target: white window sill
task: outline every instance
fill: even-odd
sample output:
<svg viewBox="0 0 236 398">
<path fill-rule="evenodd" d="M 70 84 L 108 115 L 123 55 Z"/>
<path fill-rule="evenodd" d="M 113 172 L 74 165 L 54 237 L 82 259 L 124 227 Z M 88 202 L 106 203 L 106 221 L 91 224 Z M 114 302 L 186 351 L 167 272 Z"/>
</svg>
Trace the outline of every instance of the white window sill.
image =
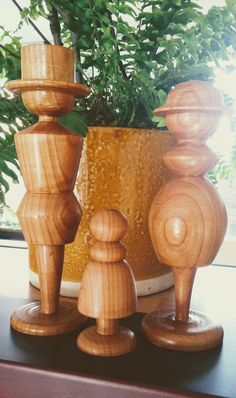
<svg viewBox="0 0 236 398">
<path fill-rule="evenodd" d="M 226 235 L 226 236 L 218 253 L 213 262 L 213 264 L 221 265 L 234 266 L 236 267 L 236 236 Z"/>
</svg>

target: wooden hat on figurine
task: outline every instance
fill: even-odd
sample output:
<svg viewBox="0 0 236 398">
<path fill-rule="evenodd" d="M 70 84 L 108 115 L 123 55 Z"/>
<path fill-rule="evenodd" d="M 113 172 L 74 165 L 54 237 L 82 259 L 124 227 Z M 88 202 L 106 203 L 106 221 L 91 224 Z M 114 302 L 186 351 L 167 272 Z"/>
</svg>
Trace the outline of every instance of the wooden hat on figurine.
<svg viewBox="0 0 236 398">
<path fill-rule="evenodd" d="M 64 333 L 76 329 L 85 319 L 69 301 L 62 301 L 59 305 L 59 295 L 64 256 L 64 245 L 73 241 L 81 218 L 81 208 L 73 192 L 76 177 L 79 165 L 82 146 L 82 139 L 69 131 L 58 122 L 57 117 L 71 110 L 76 96 L 84 96 L 89 94 L 89 89 L 85 86 L 74 83 L 74 50 L 56 45 L 36 44 L 22 47 L 21 57 L 22 67 L 22 79 L 8 82 L 6 88 L 20 94 L 27 109 L 33 113 L 39 115 L 39 122 L 15 134 L 15 141 L 21 172 L 27 191 L 17 212 L 26 241 L 36 247 L 37 261 L 41 293 L 41 303 L 31 303 L 14 312 L 11 319 L 11 326 L 19 332 L 38 335 L 51 335 Z"/>
<path fill-rule="evenodd" d="M 198 81 L 191 81 L 177 85 L 170 93 L 166 104 L 154 112 L 159 115 L 165 116 L 168 129 L 177 139 L 177 144 L 164 157 L 164 162 L 174 175 L 172 179 L 166 184 L 155 198 L 150 209 L 149 220 L 150 233 L 156 254 L 161 262 L 172 267 L 175 283 L 176 310 L 162 310 L 146 315 L 143 320 L 142 327 L 146 338 L 154 344 L 168 349 L 184 351 L 198 351 L 211 348 L 221 343 L 223 336 L 223 329 L 204 315 L 194 311 L 189 311 L 191 294 L 195 273 L 198 267 L 205 266 L 213 261 L 223 240 L 227 224 L 227 218 L 225 208 L 215 188 L 204 176 L 206 172 L 213 168 L 217 161 L 215 154 L 208 148 L 204 142 L 216 129 L 223 109 L 222 100 L 218 91 L 209 83 Z"/>
<path fill-rule="evenodd" d="M 32 113 L 39 114 L 52 115 L 56 116 L 68 112 L 73 106 L 75 97 L 88 95 L 91 92 L 87 86 L 74 82 L 75 74 L 75 54 L 72 49 L 57 45 L 37 44 L 23 46 L 21 52 L 21 79 L 8 82 L 6 88 L 15 92 L 21 93 L 23 101 L 28 110 L 32 111 Z"/>
</svg>

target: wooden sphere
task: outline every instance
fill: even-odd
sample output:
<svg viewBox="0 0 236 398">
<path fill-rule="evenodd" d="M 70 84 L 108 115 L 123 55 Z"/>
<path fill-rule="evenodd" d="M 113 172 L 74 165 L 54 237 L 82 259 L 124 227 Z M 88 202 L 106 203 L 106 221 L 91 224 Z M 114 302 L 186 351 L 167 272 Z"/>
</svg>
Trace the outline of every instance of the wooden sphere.
<svg viewBox="0 0 236 398">
<path fill-rule="evenodd" d="M 155 110 L 154 113 L 166 117 L 166 123 L 169 130 L 179 139 L 206 139 L 214 132 L 218 125 L 223 108 L 223 102 L 222 97 L 218 90 L 210 84 L 206 82 L 196 80 L 182 83 L 173 88 L 169 94 L 165 105 L 160 108 Z"/>
<path fill-rule="evenodd" d="M 222 96 L 219 91 L 213 86 L 209 83 L 197 80 L 191 80 L 193 81 L 184 82 L 179 84 L 172 89 L 168 95 L 167 99 L 166 106 L 171 108 L 190 107 L 196 107 L 204 109 L 211 107 L 215 107 L 217 108 L 222 107 L 223 103 Z"/>
<path fill-rule="evenodd" d="M 112 242 L 119 241 L 125 234 L 128 228 L 128 224 L 126 218 L 118 210 L 114 209 L 104 209 L 97 212 L 92 218 L 90 224 L 90 230 L 93 235 L 98 241 L 107 242 Z"/>
</svg>

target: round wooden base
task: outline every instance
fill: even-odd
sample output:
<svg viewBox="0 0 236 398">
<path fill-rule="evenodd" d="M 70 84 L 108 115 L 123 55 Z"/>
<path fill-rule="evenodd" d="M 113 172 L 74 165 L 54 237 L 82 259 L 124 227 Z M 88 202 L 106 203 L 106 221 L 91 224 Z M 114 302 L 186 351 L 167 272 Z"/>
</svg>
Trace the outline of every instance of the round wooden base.
<svg viewBox="0 0 236 398">
<path fill-rule="evenodd" d="M 188 322 L 180 321 L 175 320 L 175 312 L 172 310 L 161 310 L 145 315 L 142 321 L 142 329 L 145 336 L 151 343 L 165 349 L 180 351 L 201 351 L 210 349 L 220 344 L 223 338 L 223 330 L 221 326 L 212 322 L 209 318 L 204 315 L 194 311 L 190 311 Z"/>
<path fill-rule="evenodd" d="M 79 349 L 91 355 L 107 357 L 113 356 L 117 356 L 125 354 L 133 350 L 136 346 L 136 337 L 134 333 L 130 329 L 123 327 L 119 327 L 118 332 L 113 335 L 101 335 L 96 332 L 96 326 L 91 327 L 86 329 L 81 332 L 77 339 L 77 345 Z"/>
<path fill-rule="evenodd" d="M 59 306 L 59 310 L 54 314 L 44 314 L 41 310 L 40 303 L 36 302 L 30 303 L 23 306 L 16 310 L 11 317 L 11 327 L 17 331 L 25 334 L 34 335 L 44 336 L 57 335 L 67 333 L 77 329 L 86 321 L 86 318 L 79 313 L 76 307 L 76 305 L 68 301 L 62 301 Z"/>
</svg>

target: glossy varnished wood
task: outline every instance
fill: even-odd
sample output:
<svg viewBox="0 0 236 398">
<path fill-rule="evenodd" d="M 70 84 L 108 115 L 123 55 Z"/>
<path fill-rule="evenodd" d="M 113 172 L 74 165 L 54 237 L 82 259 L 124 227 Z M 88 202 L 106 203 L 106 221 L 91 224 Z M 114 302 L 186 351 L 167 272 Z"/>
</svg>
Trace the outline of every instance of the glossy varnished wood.
<svg viewBox="0 0 236 398">
<path fill-rule="evenodd" d="M 74 83 L 74 69 L 75 57 L 74 53 L 71 49 L 60 46 L 52 45 L 33 44 L 23 47 L 21 55 L 22 64 L 21 75 L 21 80 L 12 81 L 7 83 L 7 88 L 14 91 L 22 94 L 23 101 L 27 109 L 33 113 L 40 115 L 53 116 L 63 114 L 70 110 L 73 106 L 75 96 L 84 96 L 89 94 L 89 89 L 85 86 L 80 84 Z"/>
<path fill-rule="evenodd" d="M 77 329 L 85 323 L 86 318 L 80 315 L 78 318 L 78 312 L 76 304 L 69 301 L 63 300 L 54 313 L 49 313 L 48 315 L 43 311 L 44 309 L 41 304 L 37 302 L 33 302 L 25 305 L 21 307 L 12 314 L 11 319 L 11 324 L 12 328 L 19 332 L 26 334 L 32 335 L 43 336 L 51 336 L 63 334 Z"/>
<path fill-rule="evenodd" d="M 217 158 L 209 148 L 203 143 L 214 131 L 217 125 L 222 108 L 221 98 L 217 90 L 207 83 L 196 81 L 179 84 L 173 89 L 168 97 L 166 105 L 155 112 L 158 114 L 165 115 L 168 128 L 177 139 L 177 145 L 163 157 L 166 165 L 173 173 L 173 177 L 164 187 L 154 200 L 150 209 L 149 220 L 150 235 L 159 261 L 172 267 L 175 284 L 175 299 L 176 309 L 146 315 L 142 323 L 143 333 L 152 343 L 171 350 L 190 351 L 199 351 L 209 349 L 221 343 L 223 336 L 223 329 L 204 315 L 189 311 L 192 288 L 197 268 L 212 263 L 223 240 L 227 223 L 227 218 L 224 206 L 216 190 L 208 180 L 204 178 L 204 174 L 216 164 Z"/>
<path fill-rule="evenodd" d="M 32 303 L 18 310 L 12 315 L 11 324 L 14 329 L 25 334 L 46 335 L 61 334 L 75 329 L 84 321 L 84 317 L 79 314 L 75 307 L 72 308 L 70 303 L 59 303 L 59 295 L 64 257 L 64 245 L 74 240 L 82 214 L 80 206 L 73 192 L 76 177 L 78 170 L 82 146 L 82 137 L 76 136 L 59 124 L 57 117 L 71 109 L 76 95 L 86 95 L 90 91 L 84 86 L 78 85 L 73 82 L 74 74 L 74 51 L 59 46 L 39 45 L 30 45 L 22 48 L 22 79 L 8 83 L 7 88 L 17 91 L 22 94 L 22 98 L 27 109 L 39 116 L 39 121 L 32 126 L 14 135 L 22 175 L 27 191 L 18 209 L 18 216 L 26 241 L 30 244 L 35 246 L 38 266 L 41 292 L 41 303 Z"/>
<path fill-rule="evenodd" d="M 220 324 L 215 323 L 203 314 L 193 311 L 188 311 L 188 322 L 177 320 L 174 311 L 170 309 L 168 310 L 159 310 L 145 316 L 142 323 L 142 328 L 145 335 L 151 343 L 170 350 L 185 351 L 201 351 L 210 349 L 220 344 L 223 338 L 223 330 Z"/>
<path fill-rule="evenodd" d="M 55 117 L 47 117 L 41 116 L 39 122 L 29 128 L 25 129 L 23 133 L 16 133 L 15 140 L 18 156 L 20 162 L 22 175 L 28 192 L 35 193 L 57 193 L 71 191 L 74 186 L 82 148 L 82 141 L 81 137 L 71 134 L 63 126 L 59 124 Z"/>
<path fill-rule="evenodd" d="M 19 207 L 17 214 L 24 232 L 24 235 L 27 242 L 34 245 L 61 245 L 67 243 L 72 242 L 74 238 L 81 217 L 82 211 L 78 202 L 75 196 L 72 192 L 65 192 L 58 194 L 44 193 L 40 194 L 36 193 L 26 193 Z"/>
<path fill-rule="evenodd" d="M 201 177 L 189 177 L 179 177 L 170 181 L 163 189 L 161 195 L 155 198 L 150 211 L 149 220 L 151 235 L 154 234 L 162 235 L 162 239 L 157 241 L 153 239 L 154 248 L 155 246 L 159 259 L 164 263 L 174 267 L 191 267 L 208 265 L 212 262 L 216 254 L 216 251 L 222 243 L 225 231 L 226 223 L 226 213 L 222 202 L 216 190 L 209 181 Z"/>
<path fill-rule="evenodd" d="M 124 259 L 126 251 L 125 247 L 119 241 L 123 236 L 127 229 L 127 222 L 123 215 L 116 209 L 99 210 L 91 219 L 90 228 L 92 234 L 96 240 L 90 251 L 91 260 L 88 264 L 83 275 L 78 301 L 78 308 L 81 313 L 87 316 L 95 318 L 97 321 L 96 327 L 92 327 L 85 330 L 78 336 L 77 343 L 78 347 L 82 350 L 93 355 L 104 356 L 114 356 L 121 355 L 133 350 L 136 345 L 136 339 L 134 333 L 130 330 L 124 327 L 119 326 L 118 319 L 129 316 L 135 312 L 136 308 L 136 293 L 134 279 L 132 272 L 128 264 Z"/>
</svg>

